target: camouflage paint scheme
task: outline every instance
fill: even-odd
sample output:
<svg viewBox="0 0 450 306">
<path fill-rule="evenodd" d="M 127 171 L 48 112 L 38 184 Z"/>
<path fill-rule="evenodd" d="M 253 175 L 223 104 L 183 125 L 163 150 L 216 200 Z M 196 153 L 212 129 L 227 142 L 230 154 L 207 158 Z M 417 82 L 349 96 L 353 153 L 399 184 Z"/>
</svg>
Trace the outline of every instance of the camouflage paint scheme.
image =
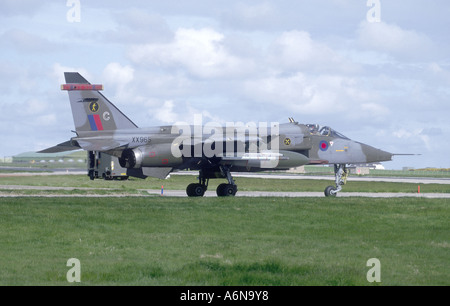
<svg viewBox="0 0 450 306">
<path fill-rule="evenodd" d="M 230 172 L 245 172 L 271 170 L 283 170 L 308 164 L 335 164 L 336 186 L 329 186 L 325 191 L 325 196 L 335 196 L 345 183 L 348 174 L 346 164 L 378 162 L 392 160 L 392 154 L 352 140 L 329 127 L 324 127 L 314 124 L 301 124 L 290 118 L 288 123 L 272 125 L 263 131 L 261 127 L 245 128 L 240 135 L 235 127 L 209 126 L 161 126 L 145 128 L 139 128 L 104 96 L 100 92 L 102 85 L 92 85 L 77 72 L 65 72 L 66 83 L 60 89 L 68 91 L 77 136 L 68 141 L 40 152 L 45 153 L 82 149 L 89 151 L 103 152 L 118 157 L 122 167 L 128 168 L 127 175 L 142 178 L 150 177 L 164 178 L 174 170 L 190 169 L 199 171 L 199 182 L 191 184 L 187 187 L 187 196 L 203 196 L 208 186 L 209 178 L 224 178 L 228 180 L 228 184 L 220 184 L 217 190 L 217 196 L 234 196 L 238 190 Z"/>
</svg>

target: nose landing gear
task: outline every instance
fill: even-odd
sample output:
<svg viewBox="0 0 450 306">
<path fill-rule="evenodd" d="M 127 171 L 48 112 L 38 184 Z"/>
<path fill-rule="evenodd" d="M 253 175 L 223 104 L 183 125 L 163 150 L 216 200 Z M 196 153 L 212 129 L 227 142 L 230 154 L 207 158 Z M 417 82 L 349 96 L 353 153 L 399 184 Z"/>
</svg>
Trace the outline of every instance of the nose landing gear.
<svg viewBox="0 0 450 306">
<path fill-rule="evenodd" d="M 335 164 L 334 166 L 335 178 L 335 182 L 336 186 L 329 186 L 325 189 L 324 193 L 326 197 L 334 197 L 336 196 L 338 192 L 342 190 L 342 186 L 346 184 L 346 182 L 348 175 L 348 170 L 345 164 Z"/>
</svg>

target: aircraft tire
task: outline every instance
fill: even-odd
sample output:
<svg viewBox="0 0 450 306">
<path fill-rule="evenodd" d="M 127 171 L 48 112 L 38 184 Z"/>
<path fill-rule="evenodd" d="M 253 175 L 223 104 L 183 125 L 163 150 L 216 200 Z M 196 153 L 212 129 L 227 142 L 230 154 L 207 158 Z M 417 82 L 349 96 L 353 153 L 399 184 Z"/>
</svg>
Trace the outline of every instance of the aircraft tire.
<svg viewBox="0 0 450 306">
<path fill-rule="evenodd" d="M 188 196 L 191 197 L 203 197 L 205 193 L 206 190 L 205 189 L 201 184 L 193 183 L 188 185 L 186 191 Z"/>
<path fill-rule="evenodd" d="M 333 186 L 329 186 L 325 189 L 324 193 L 326 197 L 336 197 L 336 193 L 332 193 L 330 192 L 336 190 L 337 189 Z"/>
<path fill-rule="evenodd" d="M 223 196 L 223 189 L 226 184 L 221 184 L 217 186 L 216 192 L 217 196 Z"/>
<path fill-rule="evenodd" d="M 219 197 L 230 196 L 235 196 L 235 195 L 237 191 L 237 186 L 235 185 L 227 184 L 223 183 L 225 184 L 220 184 L 217 188 L 216 192 Z"/>
</svg>

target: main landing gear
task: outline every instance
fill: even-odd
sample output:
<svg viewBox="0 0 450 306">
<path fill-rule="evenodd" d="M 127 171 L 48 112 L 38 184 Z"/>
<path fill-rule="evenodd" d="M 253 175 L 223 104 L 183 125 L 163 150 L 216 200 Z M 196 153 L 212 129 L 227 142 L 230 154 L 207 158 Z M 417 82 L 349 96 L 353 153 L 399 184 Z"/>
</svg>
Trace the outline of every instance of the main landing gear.
<svg viewBox="0 0 450 306">
<path fill-rule="evenodd" d="M 220 176 L 228 180 L 228 184 L 224 183 L 219 185 L 216 190 L 217 196 L 221 197 L 226 196 L 235 196 L 237 190 L 237 186 L 234 181 L 232 177 L 230 172 L 230 168 L 226 166 L 219 166 Z M 210 173 L 200 169 L 198 178 L 200 183 L 192 183 L 187 186 L 186 192 L 189 197 L 203 197 L 208 187 L 209 180 L 211 176 Z"/>
<path fill-rule="evenodd" d="M 324 193 L 326 197 L 334 197 L 336 196 L 338 192 L 342 190 L 342 186 L 346 184 L 346 182 L 348 175 L 348 170 L 345 164 L 335 164 L 334 167 L 335 176 L 335 180 L 336 186 L 329 186 L 325 189 Z"/>
</svg>

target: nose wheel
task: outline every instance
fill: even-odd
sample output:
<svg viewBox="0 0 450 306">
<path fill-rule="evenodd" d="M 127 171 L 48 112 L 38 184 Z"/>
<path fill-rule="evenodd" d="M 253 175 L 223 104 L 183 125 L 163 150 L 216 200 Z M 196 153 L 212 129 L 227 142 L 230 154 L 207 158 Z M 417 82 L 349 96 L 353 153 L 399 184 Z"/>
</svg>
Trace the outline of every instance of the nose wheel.
<svg viewBox="0 0 450 306">
<path fill-rule="evenodd" d="M 336 197 L 337 193 L 342 190 L 342 186 L 346 184 L 347 179 L 348 175 L 348 170 L 345 164 L 335 164 L 334 167 L 335 176 L 335 180 L 336 186 L 329 186 L 325 189 L 324 193 L 326 197 Z"/>
<path fill-rule="evenodd" d="M 325 189 L 324 193 L 326 197 L 336 197 L 337 193 L 337 188 L 333 186 L 329 186 Z"/>
</svg>

